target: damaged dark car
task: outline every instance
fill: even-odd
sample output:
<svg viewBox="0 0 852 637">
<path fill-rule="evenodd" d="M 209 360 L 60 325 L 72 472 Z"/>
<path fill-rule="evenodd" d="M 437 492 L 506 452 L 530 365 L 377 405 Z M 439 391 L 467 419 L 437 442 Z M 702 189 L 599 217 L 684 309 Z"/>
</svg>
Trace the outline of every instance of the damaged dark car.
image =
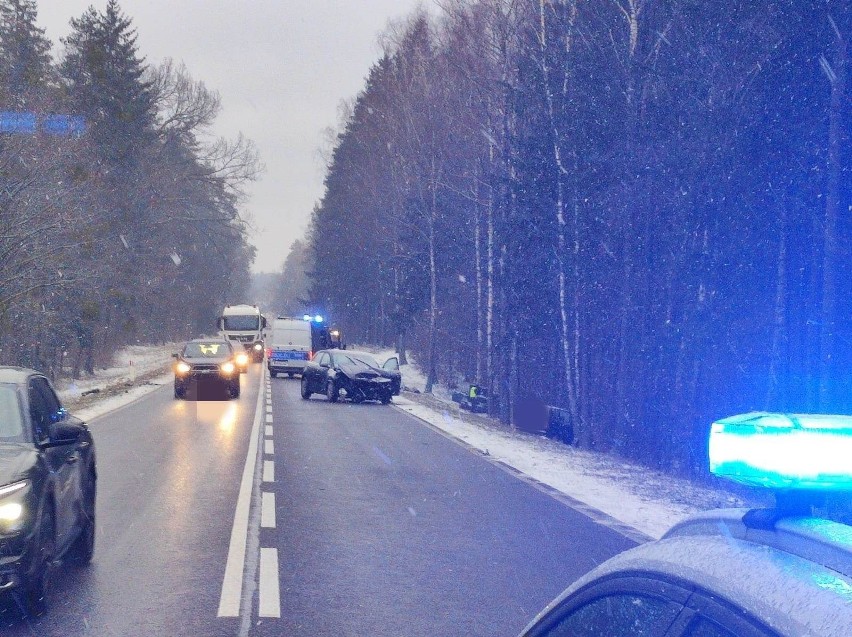
<svg viewBox="0 0 852 637">
<path fill-rule="evenodd" d="M 386 404 L 390 403 L 394 394 L 399 392 L 401 377 L 398 369 L 384 369 L 369 353 L 335 350 L 318 351 L 305 368 L 301 380 L 301 394 L 303 399 L 308 399 L 314 394 L 324 394 L 330 402 L 336 402 L 342 398 L 346 398 L 356 403 L 372 400 Z"/>
</svg>

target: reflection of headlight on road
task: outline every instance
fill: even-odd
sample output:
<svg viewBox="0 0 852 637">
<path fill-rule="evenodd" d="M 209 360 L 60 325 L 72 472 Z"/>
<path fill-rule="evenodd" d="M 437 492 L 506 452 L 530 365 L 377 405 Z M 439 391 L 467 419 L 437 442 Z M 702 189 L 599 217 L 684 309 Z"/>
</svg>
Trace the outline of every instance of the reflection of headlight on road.
<svg viewBox="0 0 852 637">
<path fill-rule="evenodd" d="M 260 343 L 256 343 L 254 346 L 254 350 L 259 351 L 263 350 L 262 349 L 262 345 Z"/>
<path fill-rule="evenodd" d="M 181 374 L 185 374 L 191 372 L 191 366 L 184 362 L 178 362 L 175 368 L 176 373 Z"/>
<path fill-rule="evenodd" d="M 243 366 L 241 365 L 246 365 L 248 362 L 248 355 L 244 353 L 239 353 L 241 354 L 237 354 L 236 359 L 237 364 Z"/>
<path fill-rule="evenodd" d="M 234 364 L 230 362 L 227 362 L 222 364 L 220 368 L 222 372 L 226 374 L 230 374 L 234 372 L 235 368 Z"/>
</svg>

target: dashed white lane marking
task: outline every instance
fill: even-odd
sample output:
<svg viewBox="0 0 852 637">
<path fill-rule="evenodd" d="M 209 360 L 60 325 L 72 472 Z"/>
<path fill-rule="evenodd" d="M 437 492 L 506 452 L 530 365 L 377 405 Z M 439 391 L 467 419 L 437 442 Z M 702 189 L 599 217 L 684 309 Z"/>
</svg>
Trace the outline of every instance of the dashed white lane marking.
<svg viewBox="0 0 852 637">
<path fill-rule="evenodd" d="M 264 395 L 261 384 L 259 384 L 256 409 L 237 501 L 231 533 L 227 560 L 223 579 L 218 612 L 218 617 L 239 617 L 240 603 L 242 597 L 243 575 L 245 564 L 251 497 L 258 452 L 259 434 L 262 413 L 261 408 Z"/>
<path fill-rule="evenodd" d="M 267 403 L 266 410 L 267 414 L 271 414 L 272 412 L 272 406 L 268 404 Z"/>
<path fill-rule="evenodd" d="M 275 493 L 267 492 L 263 492 L 261 502 L 261 528 L 276 528 L 276 514 Z"/>
<path fill-rule="evenodd" d="M 268 413 L 266 415 L 265 422 L 268 423 L 272 423 L 273 421 L 273 419 L 272 414 Z"/>
<path fill-rule="evenodd" d="M 271 483 L 275 481 L 275 465 L 274 461 L 270 460 L 265 460 L 263 468 L 263 482 Z"/>
<path fill-rule="evenodd" d="M 270 425 L 266 425 L 265 428 L 265 436 L 269 437 L 273 436 L 273 427 Z"/>
<path fill-rule="evenodd" d="M 274 455 L 274 444 L 273 440 L 269 439 L 264 439 L 264 455 Z"/>
<path fill-rule="evenodd" d="M 259 617 L 280 618 L 280 601 L 278 571 L 278 553 L 276 548 L 260 548 L 259 588 Z"/>
</svg>

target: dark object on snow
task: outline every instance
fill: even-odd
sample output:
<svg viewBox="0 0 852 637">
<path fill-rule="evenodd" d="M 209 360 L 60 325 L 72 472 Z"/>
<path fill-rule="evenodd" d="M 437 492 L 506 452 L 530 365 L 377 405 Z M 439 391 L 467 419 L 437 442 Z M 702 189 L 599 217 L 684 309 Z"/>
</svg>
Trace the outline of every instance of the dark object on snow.
<svg viewBox="0 0 852 637">
<path fill-rule="evenodd" d="M 92 395 L 100 393 L 101 389 L 99 388 L 92 388 L 94 389 L 87 390 L 82 392 L 81 395 L 82 396 Z"/>
<path fill-rule="evenodd" d="M 469 386 L 468 395 L 463 395 L 459 403 L 461 408 L 476 413 L 488 413 L 488 396 L 485 390 L 477 385 L 473 384 Z"/>
</svg>

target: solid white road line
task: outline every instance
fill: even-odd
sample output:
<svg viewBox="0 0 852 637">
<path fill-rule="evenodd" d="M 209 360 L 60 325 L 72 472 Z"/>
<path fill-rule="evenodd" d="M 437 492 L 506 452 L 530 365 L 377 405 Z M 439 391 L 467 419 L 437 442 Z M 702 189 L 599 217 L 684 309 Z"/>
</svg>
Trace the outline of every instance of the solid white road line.
<svg viewBox="0 0 852 637">
<path fill-rule="evenodd" d="M 239 617 L 245 561 L 251 499 L 258 449 L 263 399 L 264 394 L 261 374 L 261 382 L 258 387 L 258 395 L 255 415 L 252 428 L 234 516 L 227 560 L 221 590 L 218 617 Z"/>
<path fill-rule="evenodd" d="M 276 528 L 276 513 L 275 494 L 270 492 L 262 492 L 261 511 L 261 528 Z"/>
<path fill-rule="evenodd" d="M 279 576 L 278 571 L 278 553 L 276 548 L 261 548 L 260 553 L 259 586 L 259 617 L 280 618 Z"/>
<path fill-rule="evenodd" d="M 269 437 L 273 436 L 273 427 L 270 425 L 266 425 L 265 428 L 265 436 Z"/>
<path fill-rule="evenodd" d="M 274 444 L 273 440 L 269 439 L 264 439 L 264 455 L 274 455 Z"/>
<path fill-rule="evenodd" d="M 263 482 L 271 483 L 275 481 L 275 465 L 274 461 L 270 460 L 265 460 L 263 468 Z"/>
</svg>

